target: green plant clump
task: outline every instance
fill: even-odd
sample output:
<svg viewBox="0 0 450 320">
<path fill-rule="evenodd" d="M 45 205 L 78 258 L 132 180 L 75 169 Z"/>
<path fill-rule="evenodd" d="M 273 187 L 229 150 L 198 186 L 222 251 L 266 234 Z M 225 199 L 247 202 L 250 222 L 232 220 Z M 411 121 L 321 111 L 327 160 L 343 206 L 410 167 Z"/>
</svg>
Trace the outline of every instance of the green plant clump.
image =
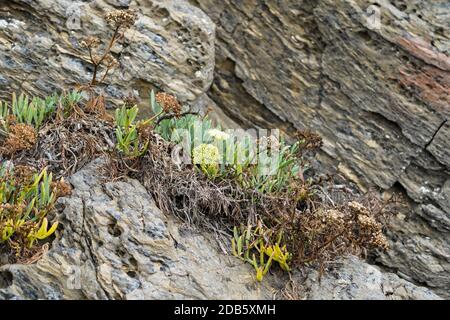
<svg viewBox="0 0 450 320">
<path fill-rule="evenodd" d="M 127 157 L 138 157 L 144 154 L 147 150 L 148 145 L 148 141 L 142 143 L 140 136 L 138 132 L 140 127 L 145 125 L 141 122 L 136 123 L 136 119 L 138 112 L 138 107 L 136 106 L 128 109 L 125 105 L 121 108 L 116 110 L 115 115 L 115 119 L 116 129 L 115 133 L 117 141 L 117 149 L 123 154 Z"/>
<path fill-rule="evenodd" d="M 57 98 L 56 96 L 52 96 L 45 99 L 46 100 L 35 97 L 30 100 L 28 96 L 22 93 L 17 97 L 15 93 L 13 93 L 12 100 L 12 114 L 14 115 L 17 122 L 27 124 L 34 127 L 37 131 L 38 130 L 46 118 L 48 116 L 55 111 Z"/>
<path fill-rule="evenodd" d="M 277 262 L 281 268 L 286 271 L 290 271 L 289 262 L 291 255 L 287 250 L 285 244 L 280 248 L 280 244 L 282 241 L 282 232 L 279 233 L 276 243 L 272 245 L 268 243 L 265 239 L 270 239 L 272 231 L 270 230 L 266 230 L 260 225 L 253 228 L 250 224 L 245 228 L 241 228 L 241 234 L 237 227 L 234 228 L 232 242 L 232 251 L 233 255 L 249 263 L 254 267 L 256 274 L 256 279 L 261 282 L 263 278 L 269 271 L 273 261 Z"/>
<path fill-rule="evenodd" d="M 63 180 L 55 183 L 52 178 L 52 174 L 45 169 L 39 173 L 35 173 L 30 167 L 20 166 L 12 168 L 5 163 L 0 166 L 0 243 L 5 244 L 16 251 L 16 255 L 20 255 L 25 250 L 33 248 L 37 241 L 45 239 L 53 234 L 58 226 L 58 222 L 54 222 L 50 226 L 47 217 L 48 213 L 53 209 L 57 197 L 62 194 L 60 191 L 67 188 Z"/>
<path fill-rule="evenodd" d="M 7 102 L 0 101 L 0 121 L 5 131 L 8 131 L 9 120 L 9 116 L 12 116 L 15 122 L 28 125 L 38 130 L 49 117 L 57 111 L 60 105 L 67 113 L 67 109 L 80 102 L 82 98 L 82 94 L 75 90 L 68 93 L 64 93 L 60 95 L 55 94 L 44 99 L 37 97 L 30 98 L 27 94 L 21 93 L 18 97 L 15 92 L 12 95 L 11 105 L 9 106 Z"/>
</svg>

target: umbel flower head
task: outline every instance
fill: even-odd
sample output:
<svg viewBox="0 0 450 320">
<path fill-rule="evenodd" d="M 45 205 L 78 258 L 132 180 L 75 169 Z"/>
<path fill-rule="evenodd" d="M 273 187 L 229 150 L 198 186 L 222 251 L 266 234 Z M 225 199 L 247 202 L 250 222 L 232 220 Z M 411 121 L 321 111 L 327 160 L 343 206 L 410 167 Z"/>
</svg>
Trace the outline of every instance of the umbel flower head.
<svg viewBox="0 0 450 320">
<path fill-rule="evenodd" d="M 210 165 L 216 164 L 218 163 L 220 158 L 219 153 L 219 149 L 215 146 L 211 144 L 201 144 L 193 149 L 193 164 Z"/>
<path fill-rule="evenodd" d="M 116 58 L 115 58 L 110 54 L 109 54 L 105 56 L 104 60 L 104 64 L 109 68 L 113 68 L 119 65 L 119 63 Z"/>
<path fill-rule="evenodd" d="M 211 129 L 206 132 L 210 135 L 210 136 L 219 141 L 227 140 L 230 136 L 229 134 L 220 130 L 216 129 Z"/>
<path fill-rule="evenodd" d="M 90 36 L 85 39 L 86 40 L 81 41 L 81 47 L 86 48 L 96 48 L 100 45 L 100 41 L 97 37 L 91 36 Z"/>
</svg>

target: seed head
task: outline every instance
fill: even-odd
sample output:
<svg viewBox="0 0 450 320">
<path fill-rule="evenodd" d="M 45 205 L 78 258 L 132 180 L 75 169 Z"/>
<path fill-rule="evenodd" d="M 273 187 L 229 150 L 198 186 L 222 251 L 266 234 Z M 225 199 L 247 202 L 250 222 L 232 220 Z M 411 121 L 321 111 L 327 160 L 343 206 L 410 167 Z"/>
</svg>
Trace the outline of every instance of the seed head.
<svg viewBox="0 0 450 320">
<path fill-rule="evenodd" d="M 303 148 L 307 150 L 311 150 L 314 151 L 319 149 L 322 147 L 323 143 L 321 136 L 309 130 L 304 130 L 302 131 L 298 131 L 296 135 L 299 140 L 304 142 L 303 143 Z"/>
<path fill-rule="evenodd" d="M 177 99 L 173 96 L 169 94 L 162 92 L 160 92 L 156 94 L 156 102 L 163 108 L 164 112 L 169 113 L 171 112 L 178 116 L 181 114 L 181 106 Z"/>
<path fill-rule="evenodd" d="M 96 48 L 100 45 L 100 41 L 97 37 L 91 36 L 90 36 L 80 42 L 81 47 L 86 48 Z"/>
<path fill-rule="evenodd" d="M 130 28 L 135 22 L 137 18 L 137 14 L 132 10 L 115 10 L 117 11 L 113 11 L 106 14 L 105 19 L 108 23 L 109 24 L 114 28 L 122 27 L 126 29 Z"/>
<path fill-rule="evenodd" d="M 110 54 L 108 54 L 103 61 L 107 68 L 113 68 L 119 65 L 119 64 L 116 58 L 115 58 Z"/>
<path fill-rule="evenodd" d="M 18 123 L 10 125 L 9 130 L 9 134 L 1 148 L 4 153 L 10 155 L 20 151 L 27 150 L 33 147 L 36 142 L 37 138 L 37 134 L 35 129 L 31 126 L 27 124 Z"/>
<path fill-rule="evenodd" d="M 14 175 L 16 179 L 16 181 L 19 185 L 24 184 L 31 180 L 31 179 L 36 172 L 36 170 L 32 167 L 25 165 L 18 165 L 14 167 Z"/>
<path fill-rule="evenodd" d="M 348 203 L 348 205 L 351 210 L 358 215 L 364 215 L 369 216 L 370 214 L 369 210 L 363 205 L 361 203 L 354 201 L 352 201 Z"/>
<path fill-rule="evenodd" d="M 53 190 L 54 190 L 58 197 L 65 197 L 71 194 L 72 190 L 72 188 L 70 184 L 69 184 L 62 178 L 61 180 L 52 182 L 51 186 Z"/>
</svg>

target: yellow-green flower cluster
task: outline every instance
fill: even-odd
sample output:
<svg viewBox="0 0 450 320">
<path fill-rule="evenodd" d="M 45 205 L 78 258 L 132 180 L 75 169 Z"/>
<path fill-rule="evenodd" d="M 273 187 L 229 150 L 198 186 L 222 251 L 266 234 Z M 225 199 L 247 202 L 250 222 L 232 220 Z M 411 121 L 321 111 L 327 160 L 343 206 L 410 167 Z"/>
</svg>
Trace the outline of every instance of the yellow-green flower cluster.
<svg viewBox="0 0 450 320">
<path fill-rule="evenodd" d="M 220 158 L 219 151 L 217 147 L 211 144 L 201 144 L 193 149 L 193 156 L 192 156 L 194 165 L 195 164 L 208 165 L 216 164 L 219 162 Z"/>
</svg>

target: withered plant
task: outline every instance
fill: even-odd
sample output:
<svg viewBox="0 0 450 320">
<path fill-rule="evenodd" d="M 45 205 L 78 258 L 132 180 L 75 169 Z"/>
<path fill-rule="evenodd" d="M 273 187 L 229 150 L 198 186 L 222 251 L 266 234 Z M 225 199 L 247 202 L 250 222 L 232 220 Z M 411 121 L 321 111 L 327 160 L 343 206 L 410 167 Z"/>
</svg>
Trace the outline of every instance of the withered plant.
<svg viewBox="0 0 450 320">
<path fill-rule="evenodd" d="M 110 118 L 106 112 L 105 101 L 105 95 L 95 93 L 95 87 L 103 83 L 108 75 L 115 67 L 119 66 L 119 63 L 112 53 L 113 46 L 124 38 L 124 32 L 131 27 L 135 23 L 137 16 L 135 12 L 131 10 L 116 10 L 106 14 L 105 19 L 107 23 L 113 30 L 112 36 L 101 52 L 100 50 L 101 42 L 99 38 L 94 36 L 89 36 L 80 43 L 83 48 L 87 49 L 90 62 L 93 66 L 92 78 L 88 84 L 78 86 L 80 90 L 88 92 L 90 97 L 86 105 L 86 111 L 102 116 L 104 118 Z"/>
<path fill-rule="evenodd" d="M 81 42 L 81 46 L 88 50 L 90 61 L 94 67 L 92 77 L 88 87 L 94 86 L 103 82 L 111 70 L 120 64 L 112 54 L 111 51 L 114 45 L 119 41 L 123 39 L 125 30 L 129 29 L 135 23 L 137 16 L 135 12 L 131 10 L 117 10 L 106 14 L 105 19 L 110 27 L 113 29 L 113 33 L 108 43 L 101 54 L 97 51 L 101 43 L 99 38 L 91 36 Z M 98 74 L 102 66 L 104 70 L 103 74 L 98 81 Z"/>
</svg>

